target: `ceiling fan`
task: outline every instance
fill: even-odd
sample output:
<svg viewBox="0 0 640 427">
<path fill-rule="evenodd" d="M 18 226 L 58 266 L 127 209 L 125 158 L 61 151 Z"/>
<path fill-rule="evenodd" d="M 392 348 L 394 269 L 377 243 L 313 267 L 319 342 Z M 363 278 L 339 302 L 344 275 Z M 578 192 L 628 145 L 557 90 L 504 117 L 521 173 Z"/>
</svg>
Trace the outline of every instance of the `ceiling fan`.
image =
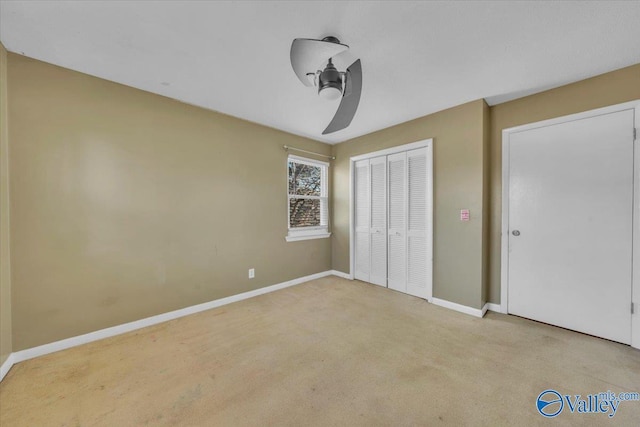
<svg viewBox="0 0 640 427">
<path fill-rule="evenodd" d="M 328 100 L 335 100 L 342 97 L 338 110 L 332 120 L 322 134 L 329 134 L 343 129 L 349 126 L 356 112 L 360 98 L 362 86 L 362 71 L 360 59 L 351 64 L 345 72 L 338 71 L 333 64 L 332 58 L 349 49 L 348 45 L 342 44 L 336 37 L 328 36 L 321 40 L 298 38 L 294 39 L 291 47 L 290 58 L 293 69 L 299 79 L 307 87 L 317 87 L 319 96 Z M 326 63 L 323 70 L 317 69 Z"/>
</svg>

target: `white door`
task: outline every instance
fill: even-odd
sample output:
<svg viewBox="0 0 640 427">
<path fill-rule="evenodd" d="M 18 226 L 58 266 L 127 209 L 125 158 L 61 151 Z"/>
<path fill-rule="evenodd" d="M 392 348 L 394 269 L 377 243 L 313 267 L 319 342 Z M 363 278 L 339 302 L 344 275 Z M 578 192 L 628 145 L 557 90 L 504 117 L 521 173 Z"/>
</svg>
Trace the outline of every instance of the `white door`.
<svg viewBox="0 0 640 427">
<path fill-rule="evenodd" d="M 370 159 L 369 169 L 370 171 L 370 204 L 371 208 L 370 213 L 371 222 L 370 235 L 370 282 L 377 285 L 383 286 L 387 287 L 387 244 L 386 221 L 387 208 L 386 195 L 386 156 Z"/>
<path fill-rule="evenodd" d="M 633 165 L 633 109 L 514 133 L 509 137 L 509 166 L 508 311 L 514 314 L 624 343 L 630 343 L 631 335 L 632 241 Z"/>
<path fill-rule="evenodd" d="M 355 264 L 355 278 L 361 280 L 369 282 L 370 278 L 370 195 L 369 191 L 370 187 L 369 160 L 359 160 L 355 164 Z"/>
<path fill-rule="evenodd" d="M 388 287 L 402 292 L 407 292 L 406 280 L 407 276 L 406 232 L 407 200 L 406 152 L 394 154 L 387 156 L 388 169 L 388 256 Z"/>
<path fill-rule="evenodd" d="M 428 239 L 431 223 L 430 219 L 431 199 L 429 192 L 430 184 L 430 165 L 427 148 L 422 148 L 415 150 L 407 151 L 407 180 L 408 186 L 407 193 L 408 197 L 407 222 L 407 293 L 423 298 L 430 298 L 430 286 L 428 286 L 431 276 L 431 244 Z"/>
</svg>

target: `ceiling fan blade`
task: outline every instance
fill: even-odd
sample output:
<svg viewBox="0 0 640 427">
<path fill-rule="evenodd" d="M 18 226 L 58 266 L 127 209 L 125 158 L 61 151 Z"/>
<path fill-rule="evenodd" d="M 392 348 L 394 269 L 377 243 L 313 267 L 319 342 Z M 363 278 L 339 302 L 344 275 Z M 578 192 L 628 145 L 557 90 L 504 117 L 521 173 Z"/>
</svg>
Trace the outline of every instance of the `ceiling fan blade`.
<svg viewBox="0 0 640 427">
<path fill-rule="evenodd" d="M 335 115 L 330 123 L 322 133 L 323 135 L 341 130 L 349 126 L 355 114 L 359 104 L 362 86 L 362 71 L 360 59 L 357 59 L 347 70 L 346 84 L 341 102 Z"/>
<path fill-rule="evenodd" d="M 301 82 L 306 86 L 314 86 L 307 77 L 307 73 L 315 73 L 319 68 L 323 68 L 328 59 L 339 54 L 349 49 L 349 45 L 320 40 L 298 38 L 293 40 L 291 47 L 290 56 L 292 66 L 294 71 Z"/>
</svg>

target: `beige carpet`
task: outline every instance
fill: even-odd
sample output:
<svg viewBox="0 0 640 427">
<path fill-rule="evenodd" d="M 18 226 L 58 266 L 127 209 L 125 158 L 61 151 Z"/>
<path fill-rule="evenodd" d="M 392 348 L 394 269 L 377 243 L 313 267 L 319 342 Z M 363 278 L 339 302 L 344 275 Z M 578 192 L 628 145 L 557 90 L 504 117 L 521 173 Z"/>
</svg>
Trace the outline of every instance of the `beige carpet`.
<svg viewBox="0 0 640 427">
<path fill-rule="evenodd" d="M 131 333 L 16 364 L 0 385 L 0 426 L 77 426 L 182 425 L 187 426 L 254 425 L 523 425 L 550 424 L 536 410 L 535 401 L 540 392 L 550 387 L 566 394 L 587 394 L 608 391 L 640 391 L 640 351 L 619 344 L 511 316 L 489 313 L 483 320 L 428 304 L 422 300 L 367 284 L 328 277 Z M 601 414 L 571 414 L 566 407 L 553 424 L 640 425 L 640 402 L 623 402 L 612 420 Z"/>
</svg>

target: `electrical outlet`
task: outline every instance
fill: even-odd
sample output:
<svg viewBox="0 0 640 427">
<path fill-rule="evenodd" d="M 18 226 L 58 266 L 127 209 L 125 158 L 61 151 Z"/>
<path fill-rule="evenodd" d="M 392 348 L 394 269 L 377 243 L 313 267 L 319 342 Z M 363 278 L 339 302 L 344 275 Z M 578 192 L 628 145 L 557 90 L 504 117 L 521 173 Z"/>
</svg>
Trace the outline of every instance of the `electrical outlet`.
<svg viewBox="0 0 640 427">
<path fill-rule="evenodd" d="M 255 277 L 255 270 L 256 269 L 253 268 L 249 269 L 248 274 L 249 279 L 251 279 Z"/>
</svg>

